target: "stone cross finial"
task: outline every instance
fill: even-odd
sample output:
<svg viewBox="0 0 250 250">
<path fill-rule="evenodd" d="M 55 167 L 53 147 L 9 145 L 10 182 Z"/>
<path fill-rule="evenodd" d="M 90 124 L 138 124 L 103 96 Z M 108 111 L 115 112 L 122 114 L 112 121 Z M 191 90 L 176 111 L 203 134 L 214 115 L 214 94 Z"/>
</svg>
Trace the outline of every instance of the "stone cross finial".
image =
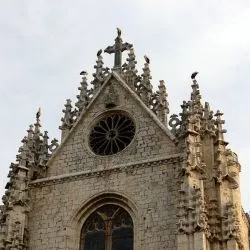
<svg viewBox="0 0 250 250">
<path fill-rule="evenodd" d="M 126 43 L 128 42 L 124 43 L 122 41 L 121 35 L 121 31 L 118 27 L 117 30 L 117 36 L 115 40 L 115 44 L 113 46 L 109 46 L 103 51 L 110 54 L 114 53 L 115 54 L 114 61 L 114 69 L 121 69 L 122 63 L 122 52 L 131 48 L 132 46 L 132 44 Z"/>
</svg>

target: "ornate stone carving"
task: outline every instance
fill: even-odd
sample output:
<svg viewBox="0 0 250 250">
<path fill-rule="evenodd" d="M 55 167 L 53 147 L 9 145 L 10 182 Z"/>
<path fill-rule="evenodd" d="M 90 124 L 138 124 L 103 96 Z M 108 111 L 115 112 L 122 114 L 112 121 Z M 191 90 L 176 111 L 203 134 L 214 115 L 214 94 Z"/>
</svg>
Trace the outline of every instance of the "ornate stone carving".
<svg viewBox="0 0 250 250">
<path fill-rule="evenodd" d="M 234 239 L 236 240 L 239 246 L 239 249 L 244 249 L 243 245 L 242 236 L 240 228 L 240 224 L 239 215 L 237 209 L 237 205 L 232 203 L 233 202 L 229 202 L 225 205 L 224 209 L 223 228 L 223 240 L 227 240 Z"/>
<path fill-rule="evenodd" d="M 208 236 L 211 241 L 220 241 L 222 240 L 221 225 L 221 216 L 219 212 L 219 204 L 217 199 L 215 198 L 213 198 L 209 200 L 208 205 L 208 216 L 209 234 Z"/>
<path fill-rule="evenodd" d="M 152 95 L 153 93 L 152 89 L 152 85 L 150 81 L 152 79 L 150 71 L 149 64 L 150 62 L 148 58 L 148 61 L 146 55 L 145 58 L 145 62 L 143 70 L 143 73 L 141 77 L 142 77 L 138 87 L 138 92 L 140 97 L 147 106 L 150 107 Z"/>
<path fill-rule="evenodd" d="M 85 110 L 88 104 L 90 99 L 89 94 L 89 92 L 87 88 L 88 86 L 87 79 L 86 74 L 87 76 L 87 72 L 84 71 L 80 73 L 82 76 L 81 86 L 77 89 L 80 90 L 80 94 L 76 96 L 78 100 L 75 105 L 78 109 L 80 113 L 81 111 L 84 110 Z"/>
<path fill-rule="evenodd" d="M 119 96 L 117 92 L 115 90 L 113 84 L 113 83 L 112 81 L 108 88 L 106 93 L 105 102 L 104 100 L 105 106 L 105 107 L 109 109 L 110 108 L 112 108 L 119 105 Z"/>
<path fill-rule="evenodd" d="M 122 52 L 131 48 L 132 48 L 132 44 L 127 43 L 123 43 L 121 36 L 121 31 L 118 27 L 117 30 L 117 36 L 115 40 L 115 44 L 113 46 L 109 46 L 103 51 L 110 54 L 114 53 L 115 54 L 114 61 L 114 68 L 112 69 L 116 70 L 121 71 L 122 61 Z"/>
<path fill-rule="evenodd" d="M 66 100 L 65 109 L 63 110 L 64 116 L 61 120 L 62 121 L 62 125 L 59 128 L 62 130 L 70 130 L 75 122 L 77 118 L 78 114 L 76 109 L 72 110 L 71 100 L 69 99 Z"/>
</svg>

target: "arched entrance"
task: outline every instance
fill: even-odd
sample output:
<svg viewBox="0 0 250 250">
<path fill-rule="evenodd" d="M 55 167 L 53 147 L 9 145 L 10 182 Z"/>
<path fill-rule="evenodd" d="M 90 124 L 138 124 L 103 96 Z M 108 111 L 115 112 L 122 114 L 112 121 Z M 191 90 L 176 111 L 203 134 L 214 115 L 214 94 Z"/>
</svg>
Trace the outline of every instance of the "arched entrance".
<svg viewBox="0 0 250 250">
<path fill-rule="evenodd" d="M 93 212 L 86 220 L 83 226 L 81 231 L 80 244 L 80 250 L 133 250 L 134 232 L 132 219 L 128 212 L 121 207 L 117 205 L 112 204 L 108 204 L 100 207 Z"/>
</svg>

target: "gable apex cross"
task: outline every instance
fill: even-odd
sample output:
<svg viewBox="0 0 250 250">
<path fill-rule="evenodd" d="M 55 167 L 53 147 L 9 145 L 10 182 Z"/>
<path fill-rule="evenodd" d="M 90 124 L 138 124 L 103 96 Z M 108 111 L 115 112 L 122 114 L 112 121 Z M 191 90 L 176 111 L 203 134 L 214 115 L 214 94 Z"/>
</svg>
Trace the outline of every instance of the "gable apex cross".
<svg viewBox="0 0 250 250">
<path fill-rule="evenodd" d="M 112 69 L 116 69 L 120 70 L 122 65 L 122 52 L 126 50 L 129 50 L 133 45 L 126 42 L 127 43 L 123 43 L 122 40 L 121 35 L 121 31 L 118 27 L 117 30 L 117 36 L 115 40 L 115 44 L 113 46 L 109 46 L 103 51 L 110 54 L 114 53 L 115 54 L 114 61 L 114 68 Z"/>
</svg>

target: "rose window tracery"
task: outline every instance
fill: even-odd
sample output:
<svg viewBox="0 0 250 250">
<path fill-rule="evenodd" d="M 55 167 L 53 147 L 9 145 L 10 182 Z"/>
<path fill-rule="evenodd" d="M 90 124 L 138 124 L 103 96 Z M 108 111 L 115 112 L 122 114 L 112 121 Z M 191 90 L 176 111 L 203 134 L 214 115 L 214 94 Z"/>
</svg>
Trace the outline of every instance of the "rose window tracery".
<svg viewBox="0 0 250 250">
<path fill-rule="evenodd" d="M 100 120 L 96 123 L 92 130 L 90 134 L 89 141 L 91 149 L 98 155 L 111 155 L 116 153 L 122 150 L 129 145 L 133 138 L 135 133 L 135 127 L 134 123 L 131 118 L 127 115 L 123 113 L 111 113 Z"/>
</svg>

